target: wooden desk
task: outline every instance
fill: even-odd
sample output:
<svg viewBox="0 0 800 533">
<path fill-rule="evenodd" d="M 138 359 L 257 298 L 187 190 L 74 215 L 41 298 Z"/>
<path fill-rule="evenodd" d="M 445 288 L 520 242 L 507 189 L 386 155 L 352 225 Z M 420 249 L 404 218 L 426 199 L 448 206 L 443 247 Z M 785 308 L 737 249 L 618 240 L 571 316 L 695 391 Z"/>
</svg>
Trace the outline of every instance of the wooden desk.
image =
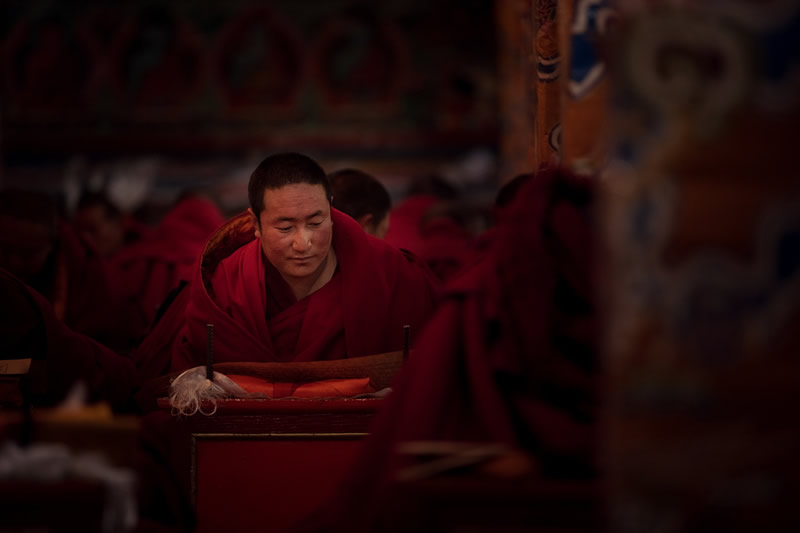
<svg viewBox="0 0 800 533">
<path fill-rule="evenodd" d="M 198 532 L 271 530 L 284 532 L 329 498 L 358 455 L 369 425 L 381 403 L 381 399 L 273 400 L 232 399 L 218 401 L 216 414 L 210 416 L 172 417 L 169 422 L 173 443 L 173 463 L 195 509 Z M 170 407 L 166 398 L 158 401 L 162 413 L 169 413 Z"/>
</svg>

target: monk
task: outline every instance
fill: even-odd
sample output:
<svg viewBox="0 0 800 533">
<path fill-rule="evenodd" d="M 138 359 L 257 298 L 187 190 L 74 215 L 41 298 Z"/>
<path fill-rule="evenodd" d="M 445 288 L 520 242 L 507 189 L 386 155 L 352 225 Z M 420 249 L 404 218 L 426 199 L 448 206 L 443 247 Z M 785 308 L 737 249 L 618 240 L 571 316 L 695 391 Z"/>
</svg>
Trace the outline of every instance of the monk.
<svg viewBox="0 0 800 533">
<path fill-rule="evenodd" d="M 343 169 L 332 173 L 328 176 L 332 190 L 334 207 L 355 219 L 367 233 L 381 239 L 385 237 L 390 225 L 391 198 L 385 187 L 374 177 L 362 171 L 354 169 Z"/>
<path fill-rule="evenodd" d="M 136 333 L 131 329 L 128 311 L 112 290 L 107 263 L 92 245 L 76 234 L 60 216 L 55 201 L 45 193 L 18 189 L 0 190 L 0 268 L 4 268 L 46 298 L 52 306 L 56 317 L 61 320 L 70 328 L 115 348 L 130 344 Z"/>
<path fill-rule="evenodd" d="M 330 360 L 396 351 L 403 348 L 403 326 L 410 325 L 412 340 L 434 308 L 438 295 L 438 280 L 413 254 L 405 253 L 367 235 L 355 220 L 331 207 L 331 190 L 326 174 L 316 162 L 302 154 L 284 153 L 267 157 L 252 173 L 248 187 L 249 209 L 220 228 L 207 243 L 188 288 L 183 291 L 142 346 L 137 364 L 142 368 L 158 369 L 163 350 L 170 352 L 172 371 L 205 364 L 207 347 L 207 324 L 214 324 L 214 359 L 219 362 L 290 361 Z"/>
<path fill-rule="evenodd" d="M 135 218 L 123 213 L 108 197 L 103 191 L 85 192 L 79 200 L 72 217 L 72 221 L 75 231 L 93 245 L 99 254 L 105 257 L 111 257 L 124 246 L 135 242 L 143 238 L 151 229 L 144 224 L 138 222 Z"/>
</svg>

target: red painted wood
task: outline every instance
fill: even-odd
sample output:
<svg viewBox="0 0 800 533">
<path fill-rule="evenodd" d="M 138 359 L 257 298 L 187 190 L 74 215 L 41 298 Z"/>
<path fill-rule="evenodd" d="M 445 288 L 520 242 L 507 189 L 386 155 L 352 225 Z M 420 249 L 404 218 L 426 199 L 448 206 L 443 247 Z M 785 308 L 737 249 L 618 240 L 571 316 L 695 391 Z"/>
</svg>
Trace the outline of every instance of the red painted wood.
<svg viewBox="0 0 800 533">
<path fill-rule="evenodd" d="M 198 440 L 197 445 L 197 489 L 196 496 L 197 532 L 244 531 L 286 531 L 326 501 L 337 489 L 337 485 L 355 459 L 363 443 L 361 439 L 284 439 L 248 440 L 232 439 L 222 440 Z"/>
<path fill-rule="evenodd" d="M 167 421 L 172 445 L 171 463 L 189 499 L 194 502 L 198 532 L 241 531 L 285 531 L 312 512 L 334 494 L 340 481 L 356 459 L 370 424 L 383 400 L 377 399 L 337 399 L 333 400 L 222 400 L 217 402 L 217 412 L 210 416 L 202 415 L 170 417 Z M 167 399 L 159 399 L 160 415 L 166 416 L 170 409 Z"/>
</svg>

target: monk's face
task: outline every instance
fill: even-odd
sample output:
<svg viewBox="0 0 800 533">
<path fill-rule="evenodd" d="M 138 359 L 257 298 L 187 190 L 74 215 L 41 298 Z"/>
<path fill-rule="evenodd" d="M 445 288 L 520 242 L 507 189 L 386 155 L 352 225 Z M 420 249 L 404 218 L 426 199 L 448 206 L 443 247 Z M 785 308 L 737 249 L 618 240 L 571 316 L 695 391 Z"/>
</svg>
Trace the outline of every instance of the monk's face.
<svg viewBox="0 0 800 533">
<path fill-rule="evenodd" d="M 121 219 L 109 216 L 102 205 L 93 205 L 83 208 L 76 212 L 74 218 L 74 225 L 77 231 L 93 244 L 99 253 L 105 256 L 112 256 L 124 243 L 124 230 Z"/>
<path fill-rule="evenodd" d="M 256 237 L 260 239 L 263 251 L 270 262 L 285 278 L 296 280 L 315 277 L 322 271 L 331 246 L 332 236 L 332 225 L 329 200 L 322 185 L 314 185 L 302 183 L 288 185 L 264 192 L 264 208 L 259 215 L 259 223 L 256 230 Z"/>
<path fill-rule="evenodd" d="M 55 244 L 56 239 L 51 230 L 43 225 L 30 221 L 22 220 L 0 213 L 0 266 L 26 282 L 41 272 Z"/>
</svg>

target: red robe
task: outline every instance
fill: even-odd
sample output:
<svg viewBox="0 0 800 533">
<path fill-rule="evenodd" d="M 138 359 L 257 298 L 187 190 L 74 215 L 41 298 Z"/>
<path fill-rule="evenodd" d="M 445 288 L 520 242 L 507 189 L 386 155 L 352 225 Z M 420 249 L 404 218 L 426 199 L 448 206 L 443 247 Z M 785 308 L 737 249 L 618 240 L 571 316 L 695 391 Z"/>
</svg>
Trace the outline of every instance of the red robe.
<svg viewBox="0 0 800 533">
<path fill-rule="evenodd" d="M 417 458 L 398 453 L 398 446 L 410 441 L 455 441 L 500 443 L 513 450 L 522 450 L 532 458 L 536 475 L 544 479 L 587 479 L 595 475 L 595 436 L 597 371 L 591 224 L 588 219 L 592 196 L 591 183 L 547 168 L 519 191 L 517 198 L 487 240 L 485 256 L 446 287 L 445 298 L 418 341 L 416 350 L 393 385 L 394 390 L 372 426 L 366 448 L 351 476 L 328 507 L 307 525 L 309 531 L 381 531 L 382 508 L 392 508 L 388 496 L 398 471 L 416 463 Z"/>
<path fill-rule="evenodd" d="M 218 231 L 205 247 L 200 268 L 196 268 L 185 312 L 172 319 L 185 320 L 172 351 L 172 370 L 178 370 L 206 363 L 207 323 L 215 324 L 214 357 L 217 362 L 276 361 L 308 361 L 354 357 L 400 350 L 403 343 L 403 325 L 411 325 L 412 340 L 433 310 L 438 296 L 438 282 L 429 270 L 414 257 L 366 234 L 354 220 L 332 208 L 334 226 L 332 243 L 338 259 L 337 271 L 325 286 L 297 302 L 289 288 L 263 254 L 259 240 L 254 239 L 252 223 L 246 213 L 234 218 Z"/>
<path fill-rule="evenodd" d="M 143 238 L 128 245 L 114 255 L 111 260 L 115 292 L 133 311 L 129 319 L 132 328 L 141 337 L 154 318 L 158 309 L 170 291 L 182 280 L 190 279 L 193 265 L 209 235 L 225 222 L 219 209 L 210 201 L 197 197 L 190 197 L 181 201 L 167 213 L 156 230 L 146 233 Z"/>
<path fill-rule="evenodd" d="M 473 239 L 469 232 L 447 216 L 437 216 L 426 220 L 427 211 L 440 201 L 436 197 L 428 195 L 415 195 L 408 198 L 391 210 L 389 228 L 384 240 L 396 247 L 410 251 L 425 261 L 434 273 L 442 280 L 447 280 L 462 267 L 465 254 L 469 251 Z"/>
<path fill-rule="evenodd" d="M 0 268 L 0 336 L 3 342 L 2 356 L 9 355 L 13 358 L 30 358 L 34 360 L 29 373 L 34 404 L 52 404 L 61 401 L 72 385 L 80 379 L 86 383 L 91 401 L 107 401 L 117 408 L 129 408 L 135 381 L 135 370 L 132 360 L 116 353 L 88 337 L 71 329 L 58 318 L 50 302 L 42 295 L 6 271 Z"/>
</svg>

